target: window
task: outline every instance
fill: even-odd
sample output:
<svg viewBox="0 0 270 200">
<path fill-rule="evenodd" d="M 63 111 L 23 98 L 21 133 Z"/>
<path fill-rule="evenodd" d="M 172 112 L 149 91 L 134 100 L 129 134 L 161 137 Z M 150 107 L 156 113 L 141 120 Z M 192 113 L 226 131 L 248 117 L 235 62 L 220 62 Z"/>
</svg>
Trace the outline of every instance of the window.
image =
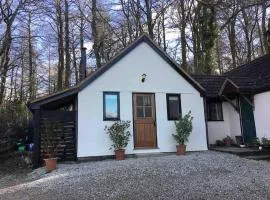
<svg viewBox="0 0 270 200">
<path fill-rule="evenodd" d="M 136 100 L 136 118 L 152 118 L 154 115 L 153 107 L 154 105 L 154 95 L 152 94 L 136 94 L 135 100 Z"/>
<path fill-rule="evenodd" d="M 222 103 L 220 102 L 208 102 L 207 105 L 207 115 L 208 121 L 221 121 L 223 120 Z"/>
<path fill-rule="evenodd" d="M 181 103 L 180 94 L 168 94 L 166 95 L 167 99 L 167 114 L 168 120 L 179 120 L 181 116 Z"/>
<path fill-rule="evenodd" d="M 103 95 L 103 119 L 106 120 L 119 120 L 120 118 L 120 105 L 119 92 L 104 92 Z"/>
</svg>

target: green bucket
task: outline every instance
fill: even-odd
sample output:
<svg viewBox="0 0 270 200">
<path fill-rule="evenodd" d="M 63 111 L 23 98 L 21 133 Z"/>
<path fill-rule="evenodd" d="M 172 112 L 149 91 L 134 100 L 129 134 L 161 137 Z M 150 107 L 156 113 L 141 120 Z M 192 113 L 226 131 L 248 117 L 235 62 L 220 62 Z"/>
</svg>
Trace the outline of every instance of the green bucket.
<svg viewBox="0 0 270 200">
<path fill-rule="evenodd" d="M 18 147 L 18 151 L 20 152 L 24 152 L 26 150 L 26 146 L 23 144 L 19 144 Z"/>
</svg>

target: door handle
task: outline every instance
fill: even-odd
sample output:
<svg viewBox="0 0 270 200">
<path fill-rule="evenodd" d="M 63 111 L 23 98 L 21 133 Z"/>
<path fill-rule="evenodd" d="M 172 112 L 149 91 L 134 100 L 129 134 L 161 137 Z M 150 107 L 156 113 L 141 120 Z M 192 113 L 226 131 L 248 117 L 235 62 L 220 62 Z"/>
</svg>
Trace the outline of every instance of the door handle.
<svg viewBox="0 0 270 200">
<path fill-rule="evenodd" d="M 153 120 L 153 123 L 155 127 L 156 125 L 156 120 Z"/>
</svg>

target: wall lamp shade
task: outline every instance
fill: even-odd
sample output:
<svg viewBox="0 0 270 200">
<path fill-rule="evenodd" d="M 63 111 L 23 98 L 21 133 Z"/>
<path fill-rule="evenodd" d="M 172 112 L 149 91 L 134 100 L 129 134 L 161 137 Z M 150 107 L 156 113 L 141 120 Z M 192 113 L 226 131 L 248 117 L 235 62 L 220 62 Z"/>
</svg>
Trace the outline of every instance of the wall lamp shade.
<svg viewBox="0 0 270 200">
<path fill-rule="evenodd" d="M 145 73 L 141 75 L 141 82 L 145 82 L 147 75 Z"/>
</svg>

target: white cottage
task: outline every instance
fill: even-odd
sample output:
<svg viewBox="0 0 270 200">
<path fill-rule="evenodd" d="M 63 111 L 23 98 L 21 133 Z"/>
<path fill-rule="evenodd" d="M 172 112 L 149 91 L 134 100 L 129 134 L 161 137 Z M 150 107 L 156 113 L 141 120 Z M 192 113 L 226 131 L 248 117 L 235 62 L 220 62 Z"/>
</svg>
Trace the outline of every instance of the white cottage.
<svg viewBox="0 0 270 200">
<path fill-rule="evenodd" d="M 201 85 L 197 82 L 182 69 L 164 52 L 144 34 L 111 61 L 88 77 L 78 85 L 65 91 L 59 92 L 44 98 L 38 99 L 30 103 L 29 106 L 34 115 L 35 125 L 35 165 L 38 166 L 43 155 L 42 135 L 39 134 L 43 126 L 44 119 L 51 120 L 57 120 L 62 123 L 62 130 L 59 134 L 59 138 L 63 144 L 58 156 L 64 160 L 74 160 L 87 157 L 97 158 L 114 155 L 113 149 L 110 150 L 111 142 L 104 130 L 105 125 L 110 125 L 116 120 L 126 120 L 131 121 L 131 125 L 130 129 L 132 136 L 126 150 L 126 154 L 130 154 L 164 152 L 176 152 L 176 143 L 171 135 L 175 132 L 174 121 L 187 112 L 191 110 L 193 118 L 193 129 L 187 147 L 187 151 L 196 151 L 207 150 L 207 138 L 205 114 L 205 91 Z"/>
</svg>

